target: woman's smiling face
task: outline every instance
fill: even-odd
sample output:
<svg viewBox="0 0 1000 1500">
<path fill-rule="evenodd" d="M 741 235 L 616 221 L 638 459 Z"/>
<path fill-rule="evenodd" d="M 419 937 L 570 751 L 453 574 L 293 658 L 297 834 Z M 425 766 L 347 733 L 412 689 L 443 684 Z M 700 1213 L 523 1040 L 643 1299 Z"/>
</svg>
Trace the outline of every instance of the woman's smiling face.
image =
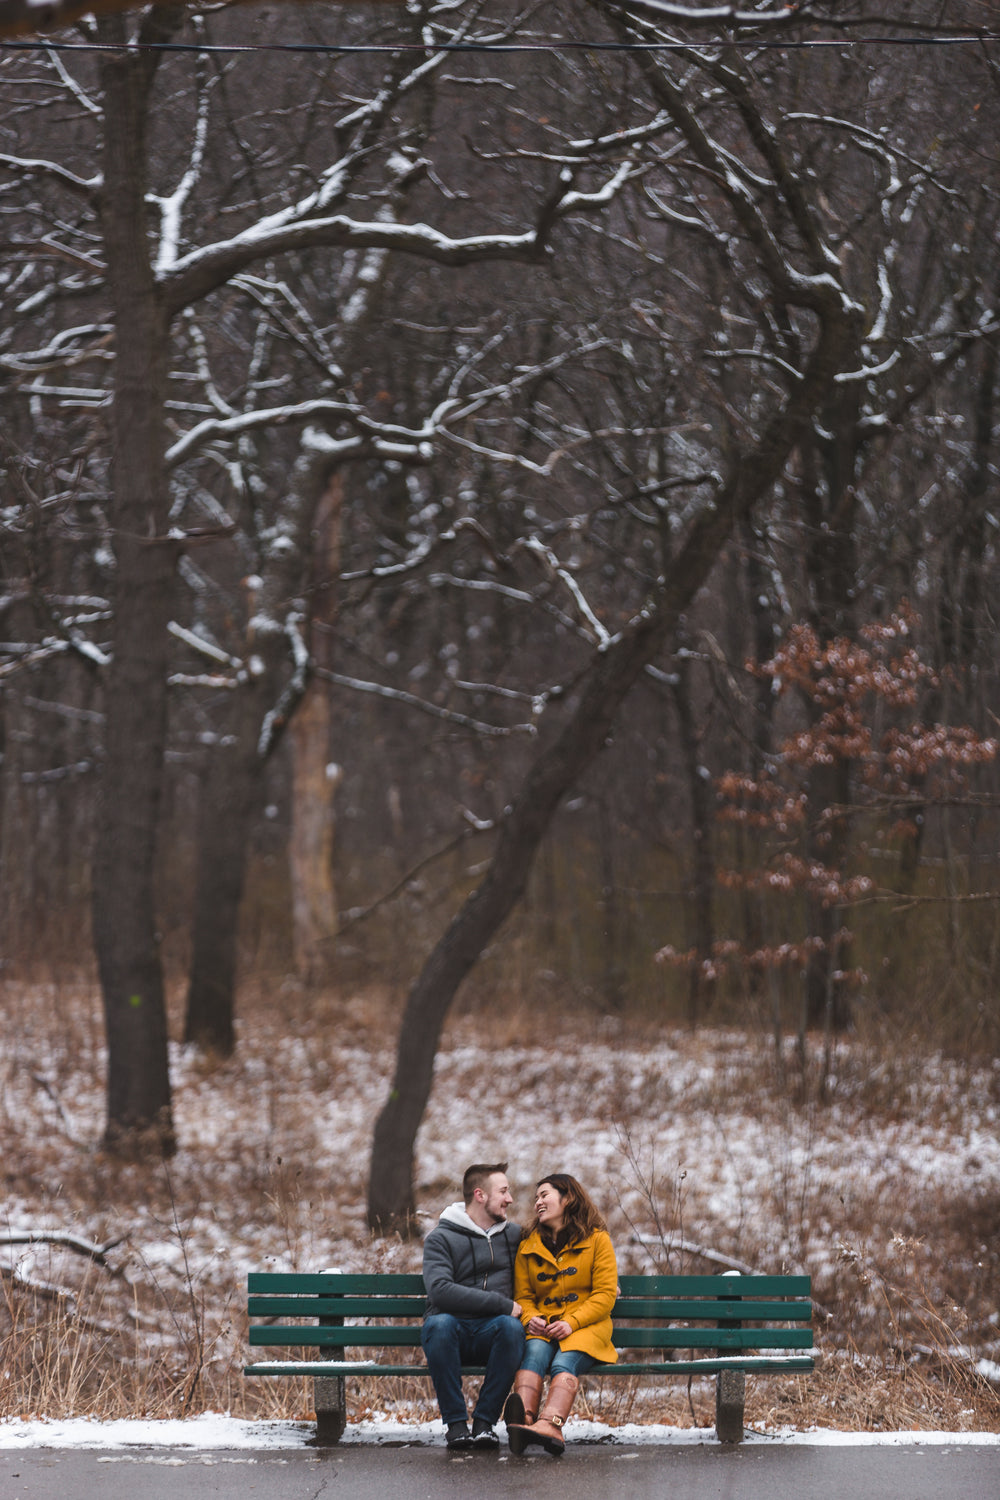
<svg viewBox="0 0 1000 1500">
<path fill-rule="evenodd" d="M 534 1207 L 538 1223 L 552 1231 L 557 1232 L 563 1227 L 564 1212 L 566 1201 L 566 1195 L 560 1195 L 551 1183 L 543 1181 L 536 1190 Z"/>
</svg>

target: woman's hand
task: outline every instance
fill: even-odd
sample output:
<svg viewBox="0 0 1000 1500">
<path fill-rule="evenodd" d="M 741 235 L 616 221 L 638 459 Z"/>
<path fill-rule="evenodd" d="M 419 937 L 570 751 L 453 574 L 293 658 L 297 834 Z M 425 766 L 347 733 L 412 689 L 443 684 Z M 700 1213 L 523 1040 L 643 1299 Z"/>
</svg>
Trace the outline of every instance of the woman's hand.
<svg viewBox="0 0 1000 1500">
<path fill-rule="evenodd" d="M 563 1319 L 557 1319 L 547 1324 L 544 1329 L 545 1336 L 552 1340 L 558 1342 L 570 1336 L 572 1330 L 568 1322 Z"/>
<path fill-rule="evenodd" d="M 536 1315 L 530 1319 L 526 1330 L 528 1334 L 541 1337 L 548 1337 L 548 1323 L 544 1318 Z"/>
</svg>

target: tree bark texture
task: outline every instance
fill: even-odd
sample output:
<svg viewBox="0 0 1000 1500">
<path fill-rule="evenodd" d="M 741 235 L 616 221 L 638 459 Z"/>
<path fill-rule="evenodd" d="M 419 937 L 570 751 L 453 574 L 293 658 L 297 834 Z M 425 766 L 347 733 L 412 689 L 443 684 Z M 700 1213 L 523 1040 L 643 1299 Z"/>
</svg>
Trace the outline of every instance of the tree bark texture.
<svg viewBox="0 0 1000 1500">
<path fill-rule="evenodd" d="M 128 1153 L 153 1147 L 169 1153 L 174 1145 L 168 1065 L 165 997 L 154 901 L 154 879 L 162 772 L 167 730 L 167 626 L 172 612 L 177 546 L 166 538 L 169 505 L 164 463 L 163 411 L 166 392 L 167 326 L 152 271 L 146 232 L 146 142 L 151 63 L 142 55 L 120 53 L 103 59 L 101 73 L 105 109 L 101 213 L 116 331 L 112 424 L 113 445 L 111 510 L 116 560 L 113 658 L 107 676 L 106 738 L 93 878 L 94 937 L 104 1003 L 108 1044 L 106 1146 Z M 106 23 L 118 41 L 120 23 Z"/>
<path fill-rule="evenodd" d="M 195 891 L 192 918 L 192 952 L 185 1024 L 184 1040 L 223 1057 L 231 1055 L 236 1041 L 234 1024 L 239 912 L 244 888 L 251 821 L 260 804 L 265 762 L 257 749 L 268 688 L 262 683 L 251 682 L 236 689 L 222 742 L 212 747 L 200 789 Z"/>
<path fill-rule="evenodd" d="M 331 765 L 332 699 L 328 685 L 314 677 L 292 724 L 292 823 L 289 848 L 293 909 L 294 962 L 297 975 L 307 983 L 316 983 L 327 970 L 339 920 L 333 870 L 335 827 L 335 797 L 343 773 Z M 315 667 L 330 667 L 337 603 L 335 584 L 340 568 L 340 546 L 344 483 L 342 473 L 333 473 L 317 505 L 314 525 L 310 597 L 311 602 L 310 655 Z"/>
<path fill-rule="evenodd" d="M 334 834 L 334 799 L 343 774 L 330 763 L 330 696 L 326 685 L 314 680 L 292 725 L 292 823 L 289 842 L 289 860 L 292 890 L 294 962 L 297 976 L 309 985 L 319 981 L 328 968 L 331 948 L 337 932 L 337 904 L 333 874 Z"/>
<path fill-rule="evenodd" d="M 700 743 L 692 691 L 690 657 L 685 657 L 676 663 L 676 681 L 673 694 L 683 763 L 690 797 L 694 857 L 691 872 L 687 919 L 688 945 L 694 953 L 689 979 L 688 1021 L 693 1030 L 714 996 L 715 984 L 705 968 L 711 960 L 714 940 L 714 894 L 716 883 L 713 829 L 715 794 L 701 764 Z"/>
</svg>

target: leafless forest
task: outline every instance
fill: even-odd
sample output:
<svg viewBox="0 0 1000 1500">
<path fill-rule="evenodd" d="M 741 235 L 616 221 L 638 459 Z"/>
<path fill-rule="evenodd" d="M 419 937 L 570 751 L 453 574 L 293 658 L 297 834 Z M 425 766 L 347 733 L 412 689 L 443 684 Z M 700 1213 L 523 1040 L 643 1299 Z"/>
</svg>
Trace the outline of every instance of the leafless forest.
<svg viewBox="0 0 1000 1500">
<path fill-rule="evenodd" d="M 834 1109 L 850 1041 L 990 1068 L 999 1048 L 997 433 L 1000 416 L 1000 41 L 986 0 L 903 3 L 863 22 L 840 0 L 715 15 L 654 0 L 379 0 L 375 3 L 110 6 L 37 44 L 0 42 L 0 979 L 10 1050 L 30 991 L 90 995 L 100 1036 L 101 1119 L 92 1136 L 109 1162 L 167 1161 L 184 1141 L 175 1106 L 177 1056 L 236 1067 L 267 991 L 293 984 L 298 1016 L 350 1017 L 352 995 L 379 994 L 385 1066 L 355 1194 L 370 1232 L 410 1235 L 422 1209 L 417 1150 L 442 1036 L 458 1016 L 489 1045 L 514 1017 L 540 1036 L 733 1028 L 763 1041 L 789 1108 Z M 1000 1202 L 998 1183 L 981 1192 L 983 1223 Z"/>
</svg>

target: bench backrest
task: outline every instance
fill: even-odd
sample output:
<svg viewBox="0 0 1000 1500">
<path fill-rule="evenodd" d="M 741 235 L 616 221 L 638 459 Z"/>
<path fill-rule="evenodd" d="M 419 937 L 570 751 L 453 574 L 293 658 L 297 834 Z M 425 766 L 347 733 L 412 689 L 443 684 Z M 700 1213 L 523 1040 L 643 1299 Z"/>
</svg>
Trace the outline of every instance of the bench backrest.
<svg viewBox="0 0 1000 1500">
<path fill-rule="evenodd" d="M 614 1343 L 620 1349 L 809 1349 L 812 1345 L 810 1283 L 809 1276 L 624 1276 L 620 1277 L 619 1296 L 614 1311 Z M 322 1348 L 418 1346 L 426 1299 L 422 1276 L 410 1273 L 285 1273 L 261 1272 L 248 1276 L 248 1310 L 250 1317 L 273 1320 L 250 1328 L 250 1344 L 261 1346 L 310 1346 Z M 322 1320 L 308 1325 L 286 1323 L 288 1318 Z"/>
</svg>

